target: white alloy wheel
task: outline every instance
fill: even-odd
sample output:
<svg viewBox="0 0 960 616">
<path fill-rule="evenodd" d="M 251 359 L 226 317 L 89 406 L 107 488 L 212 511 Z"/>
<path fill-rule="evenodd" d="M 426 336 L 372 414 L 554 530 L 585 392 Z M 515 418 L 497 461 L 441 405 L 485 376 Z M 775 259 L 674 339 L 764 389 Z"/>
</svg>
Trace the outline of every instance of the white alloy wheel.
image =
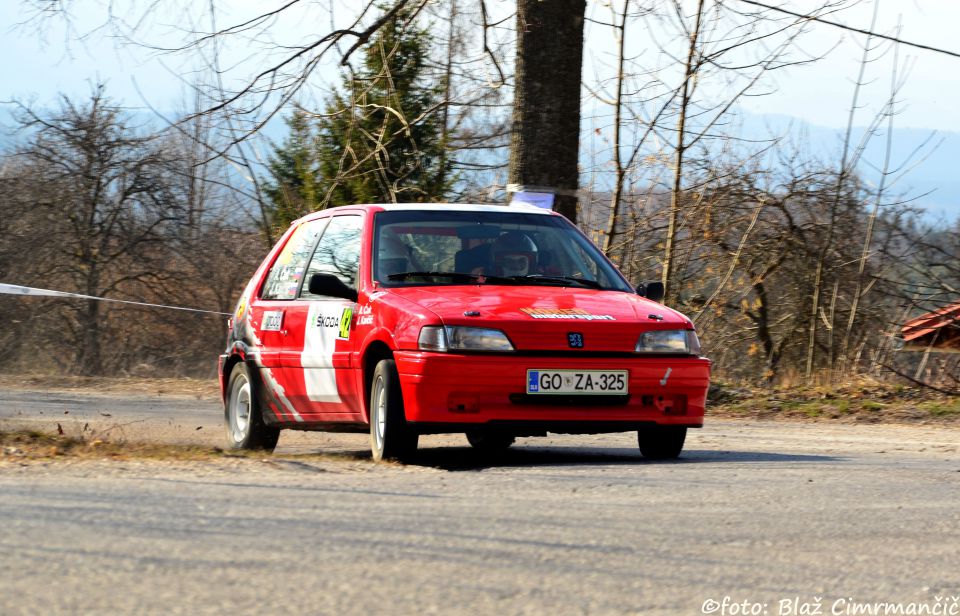
<svg viewBox="0 0 960 616">
<path fill-rule="evenodd" d="M 374 385 L 373 394 L 373 418 L 375 446 L 377 450 L 383 451 L 384 436 L 386 425 L 386 408 L 385 385 L 383 375 L 377 375 Z"/>
<path fill-rule="evenodd" d="M 384 359 L 377 363 L 372 379 L 369 398 L 370 441 L 373 461 L 390 460 L 407 461 L 416 453 L 418 439 L 418 434 L 406 421 L 401 387 L 395 361 L 391 359 Z"/>
<path fill-rule="evenodd" d="M 277 444 L 280 433 L 280 427 L 267 425 L 262 415 L 258 394 L 255 372 L 251 372 L 251 368 L 242 362 L 235 364 L 231 372 L 227 389 L 228 395 L 225 402 L 225 427 L 228 448 L 238 450 L 258 450 L 273 451 Z"/>
<path fill-rule="evenodd" d="M 230 437 L 234 443 L 241 444 L 247 438 L 251 422 L 251 409 L 252 405 L 251 386 L 245 374 L 240 374 L 234 381 L 228 408 Z"/>
</svg>

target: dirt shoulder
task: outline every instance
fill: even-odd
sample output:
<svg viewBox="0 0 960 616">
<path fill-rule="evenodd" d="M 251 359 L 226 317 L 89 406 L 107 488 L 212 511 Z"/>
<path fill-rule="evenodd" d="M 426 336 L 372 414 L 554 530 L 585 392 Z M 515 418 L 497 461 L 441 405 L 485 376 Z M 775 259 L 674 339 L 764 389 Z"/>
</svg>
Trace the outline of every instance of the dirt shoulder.
<svg viewBox="0 0 960 616">
<path fill-rule="evenodd" d="M 23 391 L 36 391 L 40 390 L 58 393 L 70 393 L 125 396 L 130 395 L 150 395 L 214 400 L 219 398 L 219 385 L 217 379 L 165 378 L 118 377 L 90 377 L 55 375 L 30 375 L 0 374 L 0 389 Z"/>
</svg>

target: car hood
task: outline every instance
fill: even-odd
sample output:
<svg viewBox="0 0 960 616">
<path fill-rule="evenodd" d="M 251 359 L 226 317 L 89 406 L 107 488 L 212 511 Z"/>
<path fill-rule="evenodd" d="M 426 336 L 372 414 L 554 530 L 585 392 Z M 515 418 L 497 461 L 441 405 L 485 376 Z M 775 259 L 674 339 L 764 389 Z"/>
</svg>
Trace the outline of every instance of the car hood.
<svg viewBox="0 0 960 616">
<path fill-rule="evenodd" d="M 457 325 L 500 329 L 508 335 L 517 350 L 534 351 L 571 350 L 568 334 L 579 333 L 583 341 L 582 351 L 633 352 L 640 333 L 654 329 L 692 329 L 692 324 L 685 316 L 662 305 L 631 293 L 555 286 L 444 285 L 440 286 L 391 288 L 390 292 L 417 304 L 439 316 L 445 325 Z"/>
</svg>

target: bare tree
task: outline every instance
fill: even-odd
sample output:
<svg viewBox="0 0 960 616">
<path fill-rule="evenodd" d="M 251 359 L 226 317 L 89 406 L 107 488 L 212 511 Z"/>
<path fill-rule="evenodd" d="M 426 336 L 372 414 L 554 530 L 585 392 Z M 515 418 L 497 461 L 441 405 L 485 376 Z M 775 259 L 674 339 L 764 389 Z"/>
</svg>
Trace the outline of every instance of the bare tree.
<svg viewBox="0 0 960 616">
<path fill-rule="evenodd" d="M 640 186 L 643 173 L 652 174 L 645 181 L 652 186 L 669 173 L 664 185 L 671 202 L 660 226 L 651 226 L 662 238 L 660 275 L 667 287 L 668 302 L 676 303 L 681 295 L 680 282 L 685 278 L 684 265 L 691 257 L 690 224 L 705 218 L 700 208 L 710 205 L 696 196 L 697 188 L 685 168 L 688 157 L 697 151 L 706 157 L 716 157 L 720 152 L 737 148 L 737 137 L 727 126 L 733 107 L 744 95 L 762 95 L 765 80 L 770 74 L 785 67 L 816 62 L 822 56 L 799 51 L 796 43 L 810 25 L 806 20 L 783 19 L 777 13 L 765 10 L 742 12 L 725 3 L 702 1 L 692 3 L 673 2 L 631 9 L 631 2 L 611 3 L 611 23 L 595 22 L 613 30 L 616 45 L 611 94 L 605 81 L 590 89 L 596 98 L 613 110 L 612 143 L 613 175 L 608 214 L 600 235 L 605 252 L 616 259 L 627 251 L 626 244 L 637 240 L 634 234 L 616 239 L 627 225 L 621 221 L 621 208 L 626 183 Z M 646 34 L 655 44 L 652 51 L 628 56 L 626 41 L 630 27 L 635 38 Z M 829 2 L 817 7 L 818 14 L 844 9 L 846 2 Z M 715 84 L 725 84 L 723 97 L 716 97 Z"/>
<path fill-rule="evenodd" d="M 40 255 L 48 255 L 50 267 L 44 274 L 52 279 L 62 279 L 70 290 L 94 297 L 120 296 L 128 284 L 156 279 L 160 271 L 153 248 L 163 243 L 186 212 L 171 190 L 167 171 L 168 159 L 151 136 L 138 136 L 129 128 L 120 110 L 105 97 L 102 86 L 97 88 L 86 103 L 77 103 L 64 96 L 58 110 L 47 114 L 21 106 L 21 126 L 34 131 L 18 156 L 34 179 L 32 189 L 47 220 L 43 240 L 34 244 Z M 69 310 L 68 326 L 73 335 L 76 369 L 83 374 L 99 374 L 103 368 L 102 346 L 103 304 L 89 299 L 78 308 Z"/>
<path fill-rule="evenodd" d="M 851 150 L 851 136 L 861 88 L 864 83 L 864 74 L 872 53 L 871 38 L 868 34 L 865 42 L 858 76 L 854 84 L 852 100 L 849 110 L 847 127 L 844 139 L 835 195 L 831 208 L 826 237 L 820 249 L 811 289 L 811 302 L 805 376 L 808 381 L 812 378 L 815 354 L 823 276 L 828 255 L 833 246 L 837 207 L 843 193 L 845 181 L 856 162 L 850 158 Z M 874 29 L 878 13 L 879 3 L 874 0 L 870 31 Z"/>
<path fill-rule="evenodd" d="M 871 290 L 872 284 L 868 285 L 866 277 L 866 266 L 872 252 L 874 243 L 874 231 L 881 205 L 886 195 L 887 184 L 891 171 L 891 159 L 893 136 L 893 123 L 896 112 L 896 99 L 902 84 L 898 79 L 899 50 L 895 46 L 889 97 L 882 115 L 887 119 L 887 130 L 884 159 L 880 171 L 880 182 L 875 194 L 871 211 L 867 221 L 863 245 L 859 261 L 856 283 L 852 296 L 848 319 L 845 329 L 839 357 L 843 365 L 840 371 L 841 375 L 845 374 L 850 359 L 849 354 L 851 337 L 858 314 L 861 299 Z M 876 12 L 877 3 L 874 7 Z"/>
</svg>

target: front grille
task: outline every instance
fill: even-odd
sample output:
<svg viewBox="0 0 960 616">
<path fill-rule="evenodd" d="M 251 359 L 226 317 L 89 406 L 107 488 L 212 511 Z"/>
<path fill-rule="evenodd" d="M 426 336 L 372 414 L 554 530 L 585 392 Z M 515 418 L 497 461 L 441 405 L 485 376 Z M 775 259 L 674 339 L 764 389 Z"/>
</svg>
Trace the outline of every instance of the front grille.
<svg viewBox="0 0 960 616">
<path fill-rule="evenodd" d="M 638 353 L 627 351 L 592 351 L 580 349 L 567 349 L 543 350 L 518 350 L 513 353 L 515 355 L 532 358 L 556 358 L 560 357 L 565 358 L 571 357 L 584 358 L 617 359 L 635 358 L 638 357 Z"/>
<path fill-rule="evenodd" d="M 587 406 L 620 406 L 627 405 L 630 400 L 630 394 L 618 395 L 606 395 L 602 394 L 592 395 L 565 395 L 561 394 L 541 395 L 534 395 L 523 393 L 513 393 L 509 395 L 511 403 L 521 405 L 562 406 L 580 407 Z"/>
</svg>

